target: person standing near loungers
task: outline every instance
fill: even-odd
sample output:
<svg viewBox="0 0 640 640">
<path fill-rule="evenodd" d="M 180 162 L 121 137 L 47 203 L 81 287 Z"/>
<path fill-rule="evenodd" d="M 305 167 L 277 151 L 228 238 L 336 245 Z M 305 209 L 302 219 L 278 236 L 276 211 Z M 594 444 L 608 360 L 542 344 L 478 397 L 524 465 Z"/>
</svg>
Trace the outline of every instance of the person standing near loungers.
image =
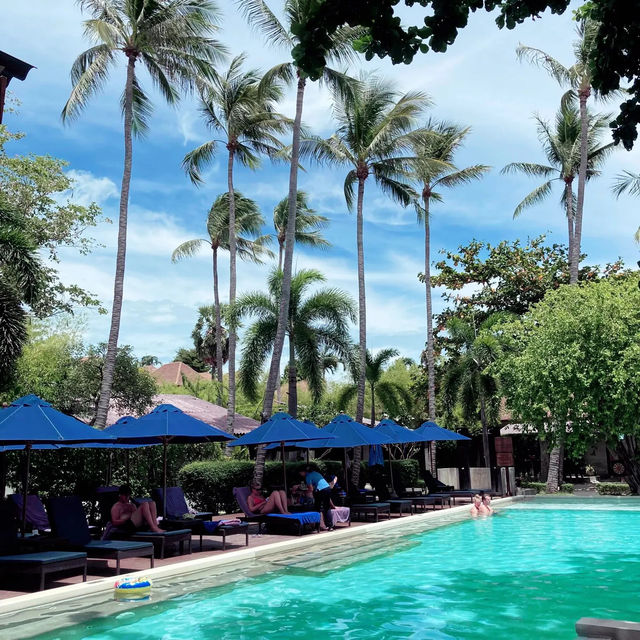
<svg viewBox="0 0 640 640">
<path fill-rule="evenodd" d="M 130 502 L 131 494 L 131 488 L 127 485 L 122 485 L 119 489 L 119 495 L 118 500 L 111 509 L 111 521 L 113 525 L 129 533 L 133 533 L 148 526 L 150 530 L 157 533 L 165 531 L 158 526 L 156 506 L 154 502 L 142 502 L 139 507 Z"/>
<path fill-rule="evenodd" d="M 323 514 L 324 522 L 328 530 L 333 530 L 333 519 L 331 510 L 332 506 L 331 499 L 331 489 L 335 482 L 335 478 L 331 485 L 321 474 L 308 466 L 305 470 L 301 470 L 300 474 L 304 477 L 306 485 L 313 487 L 313 493 L 315 501 L 315 507 Z"/>
</svg>

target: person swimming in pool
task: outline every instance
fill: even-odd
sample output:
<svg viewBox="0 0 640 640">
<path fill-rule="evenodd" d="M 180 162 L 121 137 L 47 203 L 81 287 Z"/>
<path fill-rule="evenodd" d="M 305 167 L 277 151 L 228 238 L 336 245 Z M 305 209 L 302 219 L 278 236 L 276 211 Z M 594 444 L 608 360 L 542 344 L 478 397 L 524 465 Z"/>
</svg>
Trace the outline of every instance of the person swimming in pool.
<svg viewBox="0 0 640 640">
<path fill-rule="evenodd" d="M 261 492 L 262 486 L 255 482 L 251 484 L 251 492 L 247 500 L 247 504 L 252 512 L 260 514 L 265 514 L 273 512 L 285 514 L 290 513 L 287 507 L 287 500 L 285 492 L 281 490 L 275 490 L 265 499 Z"/>
<path fill-rule="evenodd" d="M 480 515 L 493 515 L 494 511 L 491 505 L 491 499 L 492 501 L 491 495 L 487 493 L 483 493 L 481 496 L 481 503 L 479 509 Z"/>
<path fill-rule="evenodd" d="M 472 505 L 470 510 L 472 517 L 476 517 L 481 514 L 480 509 L 482 505 L 482 497 L 478 494 L 474 494 L 472 501 Z"/>
</svg>

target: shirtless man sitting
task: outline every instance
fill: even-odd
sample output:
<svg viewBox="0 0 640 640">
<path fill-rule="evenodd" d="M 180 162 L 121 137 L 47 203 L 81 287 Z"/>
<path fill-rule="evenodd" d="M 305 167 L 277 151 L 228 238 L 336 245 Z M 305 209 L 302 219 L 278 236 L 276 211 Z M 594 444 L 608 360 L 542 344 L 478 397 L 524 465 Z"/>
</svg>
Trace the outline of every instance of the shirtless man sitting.
<svg viewBox="0 0 640 640">
<path fill-rule="evenodd" d="M 131 489 L 128 485 L 124 485 L 119 488 L 119 493 L 118 502 L 114 504 L 111 510 L 111 521 L 113 525 L 128 532 L 132 533 L 148 527 L 151 531 L 159 533 L 165 531 L 158 527 L 156 506 L 154 502 L 144 502 L 138 507 L 134 504 L 130 502 L 131 493 Z"/>
</svg>

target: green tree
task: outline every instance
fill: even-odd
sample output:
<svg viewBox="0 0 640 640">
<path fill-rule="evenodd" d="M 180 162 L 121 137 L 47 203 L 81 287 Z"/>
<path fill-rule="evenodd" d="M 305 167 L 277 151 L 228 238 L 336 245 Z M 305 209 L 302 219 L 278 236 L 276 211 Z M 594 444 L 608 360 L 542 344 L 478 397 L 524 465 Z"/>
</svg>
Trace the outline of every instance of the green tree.
<svg viewBox="0 0 640 640">
<path fill-rule="evenodd" d="M 229 338 L 227 330 L 221 323 L 218 329 L 218 314 L 220 310 L 211 305 L 205 305 L 198 308 L 198 317 L 191 335 L 198 358 L 208 365 L 212 374 L 212 379 L 215 379 L 214 372 L 228 361 L 229 349 Z M 221 376 L 217 381 L 220 389 L 219 400 L 221 399 L 223 380 Z M 222 305 L 223 316 L 227 314 L 227 305 Z M 218 354 L 218 346 L 220 346 L 220 351 Z M 218 404 L 222 405 L 222 400 Z"/>
<path fill-rule="evenodd" d="M 573 187 L 573 183 L 580 170 L 581 158 L 581 122 L 580 115 L 570 96 L 562 104 L 557 114 L 554 129 L 546 122 L 536 115 L 539 138 L 549 164 L 545 165 L 535 163 L 521 162 L 512 163 L 504 167 L 502 173 L 522 173 L 531 177 L 544 178 L 544 182 L 525 197 L 515 209 L 514 218 L 518 217 L 525 209 L 539 203 L 552 193 L 554 181 L 562 182 L 562 191 L 561 204 L 567 218 L 568 232 L 570 282 L 575 284 L 578 280 L 580 258 L 576 202 Z M 600 141 L 609 121 L 607 116 L 588 115 L 587 160 L 586 181 L 600 175 L 599 169 L 613 148 L 613 143 L 601 145 Z M 574 251 L 578 245 L 578 254 Z"/>
<path fill-rule="evenodd" d="M 233 171 L 236 162 L 251 169 L 258 168 L 260 153 L 275 158 L 282 149 L 282 144 L 276 135 L 283 133 L 289 124 L 288 120 L 274 111 L 275 103 L 281 98 L 282 92 L 277 77 L 269 74 L 261 79 L 257 70 L 244 71 L 242 67 L 245 60 L 245 55 L 239 55 L 232 60 L 227 70 L 223 74 L 214 73 L 211 85 L 202 93 L 202 112 L 208 126 L 223 138 L 208 141 L 186 155 L 182 163 L 194 183 L 202 182 L 200 171 L 210 163 L 220 145 L 224 145 L 227 150 L 228 225 L 228 238 L 230 261 L 229 304 L 233 305 L 236 298 L 236 269 L 238 226 L 234 188 Z M 232 430 L 235 413 L 236 377 L 236 332 L 232 325 L 229 332 L 229 357 L 228 430 Z"/>
<path fill-rule="evenodd" d="M 407 387 L 395 381 L 384 379 L 385 368 L 392 359 L 396 358 L 399 354 L 398 350 L 393 348 L 387 348 L 381 350 L 374 355 L 368 349 L 366 355 L 366 382 L 370 394 L 371 426 L 376 424 L 376 407 L 377 403 L 383 407 L 384 411 L 396 418 L 403 409 L 411 406 L 411 399 Z M 360 378 L 359 359 L 359 351 L 357 348 L 352 355 L 351 364 L 352 362 L 351 373 L 354 384 L 344 386 L 340 391 L 337 400 L 337 405 L 343 411 L 353 398 L 357 396 L 358 390 L 357 382 Z"/>
<path fill-rule="evenodd" d="M 640 435 L 640 332 L 638 276 L 634 274 L 621 277 L 613 277 L 575 287 L 564 286 L 551 292 L 518 321 L 503 327 L 503 334 L 507 346 L 504 356 L 496 366 L 509 407 L 517 418 L 535 429 L 541 438 L 546 438 L 552 447 L 563 441 L 571 455 L 579 456 L 599 441 L 605 440 L 614 453 L 624 463 L 628 481 L 634 492 L 640 490 L 640 466 L 637 454 L 637 439 Z M 550 493 L 558 488 L 558 469 L 550 469 L 547 489 Z"/>
<path fill-rule="evenodd" d="M 640 174 L 634 174 L 628 171 L 626 171 L 616 177 L 616 181 L 613 188 L 614 194 L 618 197 L 624 193 L 628 193 L 634 196 L 640 196 Z M 635 238 L 636 242 L 640 243 L 640 227 L 639 227 L 635 234 Z"/>
<path fill-rule="evenodd" d="M 35 245 L 31 240 L 24 221 L 9 205 L 4 195 L 0 193 L 0 388 L 4 387 L 12 373 L 14 364 L 21 352 L 27 338 L 27 325 L 28 317 L 23 305 L 33 305 L 37 302 L 44 280 L 44 271 Z"/>
<path fill-rule="evenodd" d="M 431 271 L 431 264 L 430 210 L 432 202 L 442 202 L 443 198 L 440 189 L 444 187 L 455 187 L 478 179 L 490 169 L 485 165 L 474 165 L 460 170 L 453 164 L 454 156 L 471 129 L 445 123 L 434 123 L 430 122 L 425 126 L 428 134 L 414 145 L 415 159 L 413 163 L 414 179 L 421 193 L 422 201 L 416 200 L 416 207 L 419 223 L 424 223 L 425 239 L 425 270 L 423 276 L 426 294 L 426 314 L 427 332 L 426 351 L 428 386 L 428 416 L 430 421 L 436 421 L 435 375 L 435 355 L 433 325 Z"/>
<path fill-rule="evenodd" d="M 322 236 L 322 230 L 327 226 L 329 221 L 327 217 L 317 214 L 308 204 L 308 197 L 306 193 L 298 190 L 296 204 L 296 214 L 295 243 L 314 248 L 327 248 L 332 245 Z M 286 233 L 288 217 L 288 197 L 281 200 L 274 209 L 273 220 L 279 251 L 278 267 L 281 271 L 286 242 Z"/>
<path fill-rule="evenodd" d="M 144 67 L 165 100 L 172 105 L 179 100 L 180 90 L 189 91 L 200 81 L 211 76 L 212 66 L 223 54 L 222 46 L 210 38 L 217 18 L 217 7 L 209 0 L 140 0 L 136 1 L 114 0 L 79 0 L 80 8 L 92 15 L 85 23 L 85 33 L 95 44 L 78 56 L 71 69 L 72 91 L 62 113 L 63 121 L 75 119 L 94 95 L 103 88 L 120 55 L 124 54 L 127 61 L 125 86 L 122 101 L 124 125 L 124 163 L 120 197 L 116 267 L 111 322 L 99 404 L 95 421 L 99 428 L 105 427 L 116 363 L 125 271 L 128 205 L 132 167 L 132 135 L 146 133 L 152 104 L 139 81 L 136 65 Z"/>
<path fill-rule="evenodd" d="M 452 318 L 446 327 L 450 335 L 451 348 L 442 381 L 442 391 L 444 404 L 448 413 L 452 414 L 456 406 L 460 406 L 465 420 L 480 420 L 482 427 L 483 455 L 485 467 L 490 467 L 489 428 L 497 423 L 497 419 L 500 397 L 497 377 L 490 372 L 489 367 L 502 355 L 502 347 L 495 329 L 497 324 L 504 319 L 504 314 L 494 314 L 476 326 L 472 316 L 471 322 L 466 322 L 458 318 Z"/>
<path fill-rule="evenodd" d="M 268 419 L 272 412 L 274 396 L 280 375 L 280 365 L 289 315 L 288 307 L 291 297 L 294 243 L 297 228 L 296 217 L 298 202 L 298 191 L 297 182 L 299 162 L 302 115 L 305 88 L 308 76 L 300 70 L 298 62 L 286 62 L 273 68 L 271 73 L 291 83 L 296 77 L 296 103 L 290 159 L 287 225 L 285 231 L 285 245 L 283 269 L 283 281 L 279 306 L 277 329 L 263 402 L 263 418 Z M 313 11 L 315 0 L 285 0 L 284 8 L 285 23 L 281 22 L 263 0 L 236 0 L 238 7 L 253 27 L 264 34 L 269 43 L 289 52 L 297 46 L 303 34 L 294 27 L 303 21 Z M 341 24 L 329 35 L 326 50 L 327 59 L 331 64 L 349 62 L 354 58 L 353 41 L 359 32 Z M 352 82 L 346 75 L 325 66 L 322 71 L 313 77 L 346 94 L 350 93 Z M 261 483 L 264 466 L 264 448 L 260 447 L 258 451 L 255 480 Z"/>
<path fill-rule="evenodd" d="M 188 365 L 196 371 L 199 372 L 207 372 L 211 368 L 199 357 L 195 347 L 191 348 L 179 348 L 174 357 L 174 361 L 183 363 Z"/>
<path fill-rule="evenodd" d="M 580 20 L 577 30 L 578 37 L 573 46 L 575 61 L 573 65 L 567 67 L 545 52 L 535 48 L 521 45 L 517 49 L 518 56 L 544 68 L 562 86 L 569 87 L 571 95 L 578 98 L 580 127 L 579 142 L 578 183 L 573 234 L 569 244 L 572 252 L 570 256 L 571 282 L 575 284 L 578 280 L 581 244 L 585 188 L 590 161 L 590 125 L 592 119 L 588 112 L 587 103 L 593 89 L 593 70 L 591 59 L 600 25 L 591 19 Z"/>
<path fill-rule="evenodd" d="M 173 251 L 172 262 L 177 262 L 183 259 L 192 257 L 204 247 L 208 247 L 212 250 L 215 327 L 215 356 L 211 361 L 215 363 L 214 370 L 216 374 L 220 389 L 222 389 L 223 377 L 223 364 L 229 354 L 223 357 L 223 337 L 218 278 L 218 253 L 220 249 L 230 251 L 229 224 L 229 193 L 227 192 L 217 197 L 208 213 L 207 224 L 208 239 L 198 238 L 184 242 Z M 270 240 L 269 236 L 261 236 L 260 233 L 265 221 L 256 202 L 236 191 L 234 195 L 235 205 L 236 251 L 241 259 L 261 263 L 261 258 L 272 254 L 265 246 Z M 218 404 L 222 404 L 220 395 Z"/>
<path fill-rule="evenodd" d="M 317 0 L 293 27 L 300 39 L 292 54 L 303 71 L 314 79 L 323 71 L 334 30 L 345 24 L 364 28 L 366 32 L 355 45 L 370 60 L 375 56 L 384 57 L 388 55 L 395 64 L 410 64 L 417 52 L 444 52 L 455 40 L 460 29 L 468 24 L 470 13 L 484 7 L 487 11 L 500 10 L 496 22 L 499 27 L 512 29 L 529 18 L 536 19 L 548 8 L 554 13 L 562 14 L 570 5 L 570 0 L 453 0 L 445 2 L 438 0 L 420 0 L 419 4 L 424 8 L 425 16 L 415 25 L 406 23 L 407 15 L 421 15 L 413 12 L 396 15 L 400 3 L 396 0 L 383 0 L 373 3 L 368 0 Z M 627 149 L 631 149 L 637 136 L 637 126 L 640 121 L 640 43 L 637 27 L 637 2 L 625 0 L 588 0 L 576 12 L 577 19 L 588 19 L 599 24 L 594 43 L 589 52 L 589 63 L 593 70 L 593 86 L 605 95 L 620 89 L 622 83 L 632 82 L 628 99 L 622 103 L 618 117 L 612 124 L 616 143 L 622 141 Z M 407 6 L 414 7 L 416 0 L 404 0 Z"/>
<path fill-rule="evenodd" d="M 324 389 L 324 351 L 329 350 L 341 358 L 347 358 L 351 347 L 349 335 L 349 321 L 355 321 L 355 306 L 350 296 L 341 290 L 326 288 L 310 293 L 309 289 L 325 281 L 325 277 L 317 270 L 302 270 L 293 275 L 287 332 L 289 344 L 288 378 L 289 384 L 288 411 L 292 416 L 297 417 L 297 383 L 298 375 L 307 382 L 314 401 L 319 401 Z M 268 281 L 268 294 L 258 291 L 245 294 L 236 300 L 235 311 L 238 317 L 256 317 L 255 322 L 248 327 L 245 336 L 239 375 L 241 389 L 251 399 L 256 399 L 258 384 L 266 359 L 274 346 L 283 276 L 282 270 L 273 270 Z"/>
<path fill-rule="evenodd" d="M 143 367 L 147 366 L 151 366 L 155 367 L 161 365 L 161 362 L 157 356 L 153 355 L 144 355 L 139 360 L 139 366 Z"/>
</svg>

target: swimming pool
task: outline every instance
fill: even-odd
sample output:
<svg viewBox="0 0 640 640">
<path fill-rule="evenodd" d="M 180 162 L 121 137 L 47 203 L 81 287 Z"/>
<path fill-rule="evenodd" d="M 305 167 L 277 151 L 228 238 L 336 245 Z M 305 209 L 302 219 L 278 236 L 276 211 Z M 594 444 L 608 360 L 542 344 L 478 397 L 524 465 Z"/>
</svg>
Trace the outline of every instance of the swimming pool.
<svg viewBox="0 0 640 640">
<path fill-rule="evenodd" d="M 464 521 L 405 536 L 389 533 L 366 536 L 360 544 L 355 537 L 338 546 L 276 558 L 267 572 L 256 576 L 249 572 L 235 583 L 196 591 L 163 602 L 130 608 L 123 604 L 117 617 L 92 621 L 40 636 L 37 640 L 217 640 L 251 638 L 378 638 L 566 640 L 575 637 L 574 624 L 582 616 L 640 620 L 640 607 L 636 594 L 640 578 L 640 502 L 633 499 L 537 499 L 505 506 L 495 518 Z"/>
</svg>

